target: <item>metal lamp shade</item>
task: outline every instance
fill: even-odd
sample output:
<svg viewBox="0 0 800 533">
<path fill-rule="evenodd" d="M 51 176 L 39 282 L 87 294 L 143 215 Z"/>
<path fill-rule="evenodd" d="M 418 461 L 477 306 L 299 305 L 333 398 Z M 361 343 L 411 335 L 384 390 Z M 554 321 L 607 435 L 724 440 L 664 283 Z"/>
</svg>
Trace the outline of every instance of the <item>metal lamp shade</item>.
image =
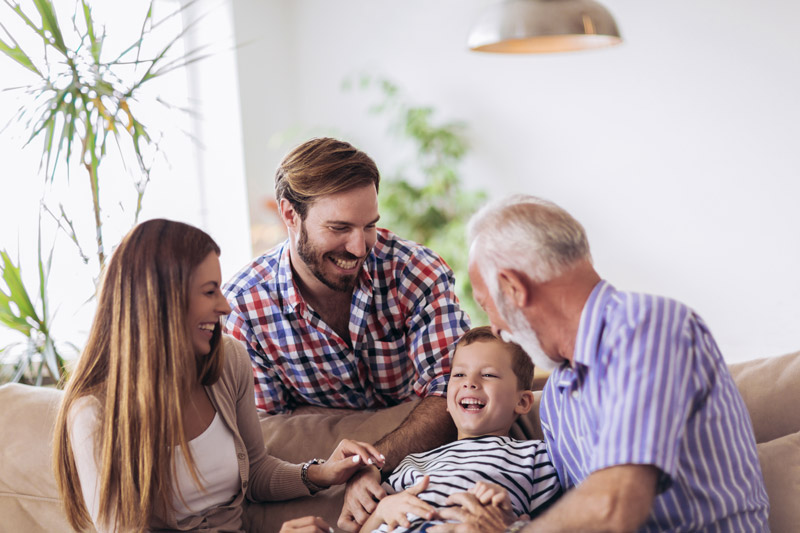
<svg viewBox="0 0 800 533">
<path fill-rule="evenodd" d="M 548 53 L 598 48 L 617 44 L 622 41 L 615 21 L 607 9 L 593 0 L 508 0 L 486 10 L 471 31 L 468 40 L 468 47 L 474 51 L 498 53 Z"/>
</svg>

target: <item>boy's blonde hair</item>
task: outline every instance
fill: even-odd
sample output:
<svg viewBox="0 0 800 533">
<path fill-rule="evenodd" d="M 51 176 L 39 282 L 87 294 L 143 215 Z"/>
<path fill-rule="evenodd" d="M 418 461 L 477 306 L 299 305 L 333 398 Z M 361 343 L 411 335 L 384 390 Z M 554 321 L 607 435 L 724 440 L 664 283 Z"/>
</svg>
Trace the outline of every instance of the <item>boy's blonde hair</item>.
<svg viewBox="0 0 800 533">
<path fill-rule="evenodd" d="M 517 378 L 518 386 L 518 390 L 532 390 L 534 373 L 534 366 L 532 360 L 528 355 L 518 344 L 506 342 L 492 332 L 491 326 L 480 326 L 469 330 L 457 341 L 456 351 L 453 356 L 454 358 L 459 347 L 463 346 L 467 346 L 476 342 L 494 341 L 500 343 L 509 351 L 512 356 L 512 370 Z"/>
</svg>

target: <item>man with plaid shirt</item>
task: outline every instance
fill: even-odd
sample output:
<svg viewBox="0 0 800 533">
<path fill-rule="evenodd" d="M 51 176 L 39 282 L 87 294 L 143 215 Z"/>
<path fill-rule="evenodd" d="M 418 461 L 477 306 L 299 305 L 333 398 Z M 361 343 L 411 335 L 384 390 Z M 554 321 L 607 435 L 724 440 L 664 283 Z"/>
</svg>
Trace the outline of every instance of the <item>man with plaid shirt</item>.
<svg viewBox="0 0 800 533">
<path fill-rule="evenodd" d="M 292 150 L 284 159 L 276 172 L 276 198 L 290 237 L 239 272 L 224 288 L 233 310 L 223 329 L 246 343 L 253 364 L 257 407 L 269 413 L 282 413 L 302 405 L 357 409 L 390 407 L 415 397 L 422 398 L 404 422 L 375 444 L 386 459 L 383 472 L 389 473 L 405 455 L 434 448 L 455 438 L 454 426 L 446 410 L 446 385 L 452 345 L 470 326 L 453 291 L 453 273 L 440 257 L 428 249 L 377 227 L 379 173 L 371 158 L 348 143 L 328 138 L 313 139 Z M 363 524 L 385 493 L 380 485 L 381 473 L 372 466 L 348 482 L 339 527 L 353 532 Z"/>
</svg>

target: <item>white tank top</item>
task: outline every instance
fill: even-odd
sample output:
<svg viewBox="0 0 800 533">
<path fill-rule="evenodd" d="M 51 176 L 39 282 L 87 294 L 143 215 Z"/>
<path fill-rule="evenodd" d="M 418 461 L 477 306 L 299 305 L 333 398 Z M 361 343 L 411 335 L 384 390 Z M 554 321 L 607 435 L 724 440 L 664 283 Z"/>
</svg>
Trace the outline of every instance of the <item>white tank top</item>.
<svg viewBox="0 0 800 533">
<path fill-rule="evenodd" d="M 241 486 L 233 434 L 219 416 L 216 412 L 214 418 L 205 431 L 188 443 L 204 490 L 199 488 L 190 474 L 181 446 L 176 446 L 174 457 L 176 468 L 175 488 L 180 491 L 174 495 L 173 501 L 177 520 L 181 520 L 189 516 L 201 514 L 207 510 L 231 502 L 238 493 Z M 183 501 L 178 495 L 182 495 Z"/>
</svg>

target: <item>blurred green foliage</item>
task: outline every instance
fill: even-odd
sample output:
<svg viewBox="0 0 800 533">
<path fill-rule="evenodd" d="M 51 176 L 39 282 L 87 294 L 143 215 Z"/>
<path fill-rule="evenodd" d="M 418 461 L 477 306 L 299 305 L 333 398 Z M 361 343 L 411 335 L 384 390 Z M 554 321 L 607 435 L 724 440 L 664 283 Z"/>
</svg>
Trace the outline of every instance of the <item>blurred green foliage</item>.
<svg viewBox="0 0 800 533">
<path fill-rule="evenodd" d="M 399 141 L 413 145 L 414 157 L 412 164 L 390 172 L 382 171 L 381 189 L 379 195 L 381 219 L 380 225 L 393 231 L 402 237 L 425 245 L 441 255 L 453 270 L 456 281 L 456 292 L 463 307 L 476 325 L 488 323 L 485 313 L 474 301 L 468 274 L 468 253 L 466 227 L 469 218 L 486 199 L 488 194 L 481 190 L 466 190 L 462 183 L 460 165 L 469 151 L 465 124 L 459 121 L 443 122 L 437 120 L 435 109 L 429 106 L 416 106 L 408 103 L 397 85 L 390 80 L 366 75 L 353 82 L 345 81 L 345 88 L 356 87 L 363 91 L 377 92 L 380 101 L 369 109 L 372 114 L 389 120 L 391 133 Z"/>
</svg>

